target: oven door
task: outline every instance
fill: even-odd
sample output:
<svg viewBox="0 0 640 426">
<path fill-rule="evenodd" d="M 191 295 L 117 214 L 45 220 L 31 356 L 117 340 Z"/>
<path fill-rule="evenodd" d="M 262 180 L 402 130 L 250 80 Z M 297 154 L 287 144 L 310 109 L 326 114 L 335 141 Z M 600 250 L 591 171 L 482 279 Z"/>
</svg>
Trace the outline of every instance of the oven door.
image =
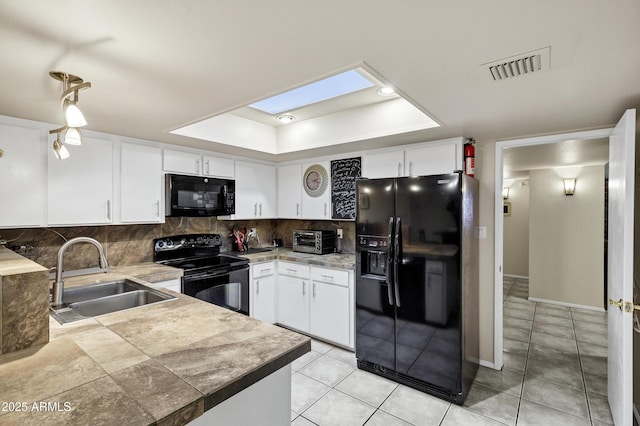
<svg viewBox="0 0 640 426">
<path fill-rule="evenodd" d="M 183 292 L 188 295 L 249 316 L 249 267 L 245 266 L 237 269 L 218 271 L 211 271 L 206 273 L 195 275 L 185 275 L 183 279 Z"/>
</svg>

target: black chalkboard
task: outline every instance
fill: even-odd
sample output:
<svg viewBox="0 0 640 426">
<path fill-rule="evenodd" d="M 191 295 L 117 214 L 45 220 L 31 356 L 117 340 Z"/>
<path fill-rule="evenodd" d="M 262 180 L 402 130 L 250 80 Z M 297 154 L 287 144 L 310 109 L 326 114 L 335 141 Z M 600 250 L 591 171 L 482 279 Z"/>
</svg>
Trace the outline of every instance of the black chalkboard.
<svg viewBox="0 0 640 426">
<path fill-rule="evenodd" d="M 332 213 L 332 219 L 343 220 L 355 220 L 356 214 L 356 179 L 361 176 L 361 157 L 345 159 L 331 161 L 331 191 Z"/>
</svg>

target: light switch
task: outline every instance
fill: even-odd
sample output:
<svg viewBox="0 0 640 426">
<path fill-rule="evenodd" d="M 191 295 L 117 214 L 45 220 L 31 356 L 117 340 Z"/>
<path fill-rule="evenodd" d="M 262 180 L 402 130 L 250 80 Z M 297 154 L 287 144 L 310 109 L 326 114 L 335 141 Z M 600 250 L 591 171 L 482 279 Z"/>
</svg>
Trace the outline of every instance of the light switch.
<svg viewBox="0 0 640 426">
<path fill-rule="evenodd" d="M 487 236 L 486 231 L 487 233 L 486 226 L 479 226 L 478 229 L 478 238 L 481 239 L 486 239 Z"/>
</svg>

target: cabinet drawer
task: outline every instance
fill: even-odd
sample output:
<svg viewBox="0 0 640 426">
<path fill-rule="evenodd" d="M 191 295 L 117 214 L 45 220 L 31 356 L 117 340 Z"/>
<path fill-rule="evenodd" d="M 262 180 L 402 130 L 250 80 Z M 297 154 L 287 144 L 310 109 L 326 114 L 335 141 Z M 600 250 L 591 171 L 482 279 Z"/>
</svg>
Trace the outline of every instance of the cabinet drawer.
<svg viewBox="0 0 640 426">
<path fill-rule="evenodd" d="M 278 270 L 278 274 L 308 279 L 309 277 L 309 265 L 290 262 L 278 261 L 278 265 L 277 270 Z"/>
<path fill-rule="evenodd" d="M 274 262 L 269 262 L 259 263 L 252 266 L 252 277 L 256 278 L 269 275 L 273 275 L 275 271 L 275 267 Z"/>
<path fill-rule="evenodd" d="M 317 267 L 311 267 L 311 279 L 315 281 L 330 283 L 343 286 L 348 287 L 349 283 L 349 275 L 348 271 Z"/>
</svg>

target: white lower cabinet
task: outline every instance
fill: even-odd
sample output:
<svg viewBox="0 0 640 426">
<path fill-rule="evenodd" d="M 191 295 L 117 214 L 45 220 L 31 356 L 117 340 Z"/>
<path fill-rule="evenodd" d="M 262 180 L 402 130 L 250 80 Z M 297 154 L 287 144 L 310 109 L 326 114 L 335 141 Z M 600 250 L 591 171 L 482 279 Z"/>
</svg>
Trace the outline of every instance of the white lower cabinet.
<svg viewBox="0 0 640 426">
<path fill-rule="evenodd" d="M 312 285 L 310 304 L 310 333 L 345 346 L 352 346 L 350 329 L 352 308 L 352 300 L 350 289 L 350 276 L 348 271 L 311 266 L 310 274 Z"/>
<path fill-rule="evenodd" d="M 352 275 L 349 271 L 332 269 L 280 261 L 278 265 L 277 290 L 277 322 L 281 324 L 316 337 L 348 347 L 353 347 L 353 282 Z"/>
<path fill-rule="evenodd" d="M 309 331 L 309 280 L 304 278 L 300 278 L 278 275 L 278 311 L 277 320 L 280 324 L 308 333 Z"/>
<path fill-rule="evenodd" d="M 275 262 L 271 261 L 252 265 L 251 270 L 251 282 L 250 312 L 252 317 L 265 322 L 272 323 L 276 323 L 276 289 L 275 266 Z"/>
<path fill-rule="evenodd" d="M 154 283 L 155 285 L 180 293 L 182 293 L 181 289 L 182 287 L 182 282 L 181 278 L 177 278 L 169 280 Z"/>
</svg>

